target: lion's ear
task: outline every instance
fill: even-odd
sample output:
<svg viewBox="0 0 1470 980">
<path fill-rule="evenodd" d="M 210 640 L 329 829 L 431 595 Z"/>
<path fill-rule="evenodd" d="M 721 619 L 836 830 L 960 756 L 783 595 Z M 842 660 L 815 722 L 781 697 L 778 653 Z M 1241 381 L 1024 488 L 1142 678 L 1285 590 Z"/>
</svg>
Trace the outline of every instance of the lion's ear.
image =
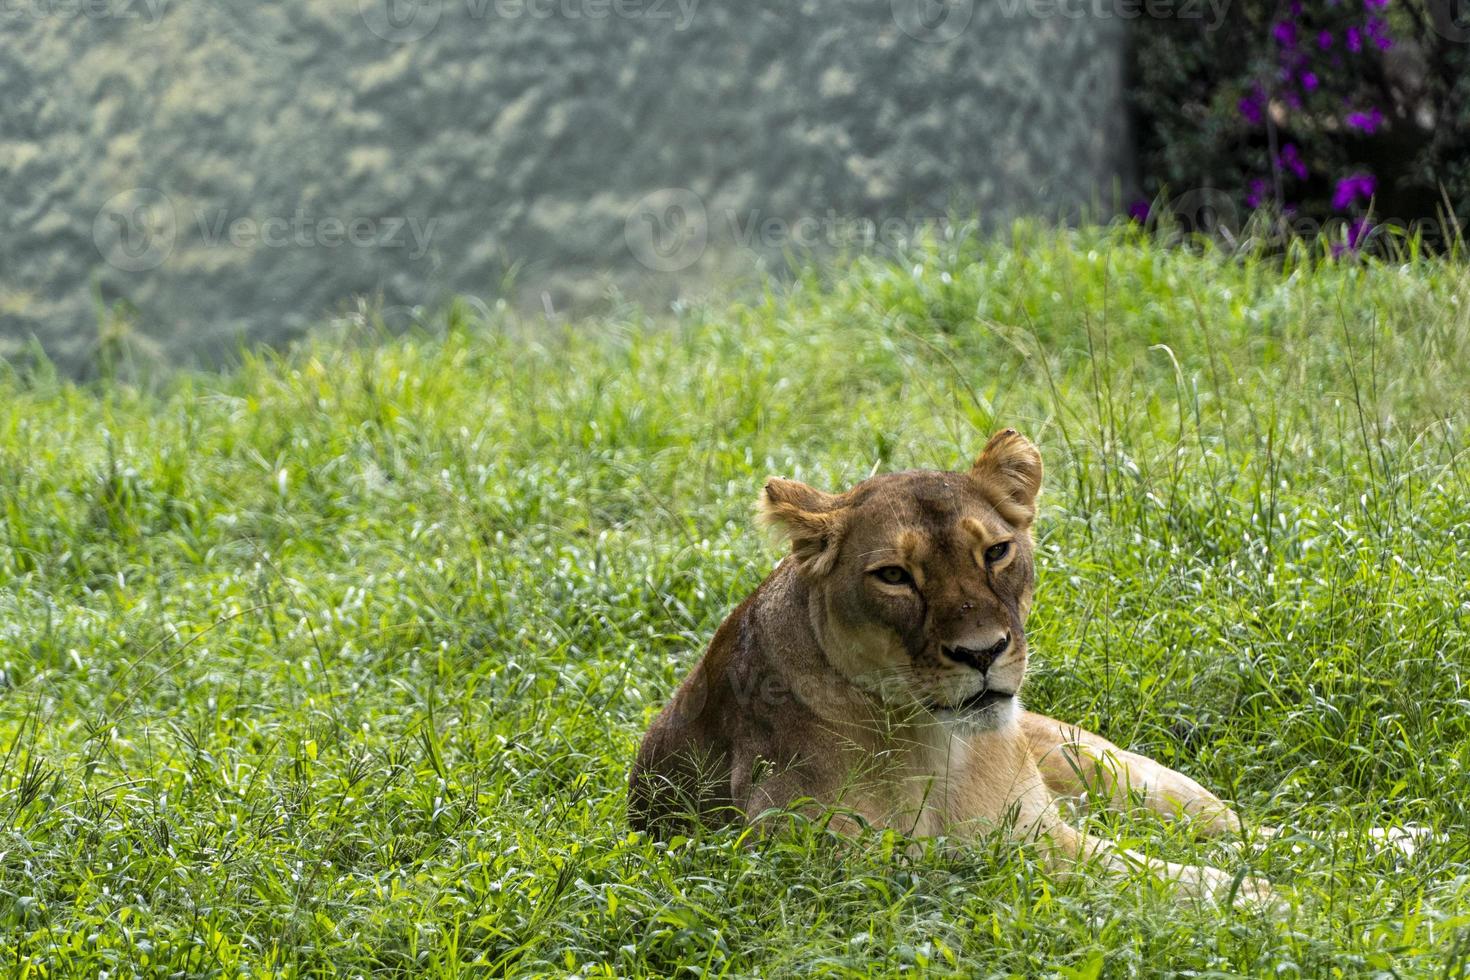
<svg viewBox="0 0 1470 980">
<path fill-rule="evenodd" d="M 796 481 L 772 477 L 765 484 L 758 502 L 760 516 L 765 523 L 780 529 L 791 542 L 793 555 L 815 576 L 829 572 L 836 559 L 842 526 L 839 498 Z"/>
<path fill-rule="evenodd" d="M 982 485 L 1003 518 L 1017 527 L 1029 526 L 1035 518 L 1037 498 L 1042 485 L 1043 469 L 1040 453 L 1033 443 L 1014 429 L 1006 429 L 996 434 L 990 439 L 973 465 L 970 475 Z"/>
</svg>

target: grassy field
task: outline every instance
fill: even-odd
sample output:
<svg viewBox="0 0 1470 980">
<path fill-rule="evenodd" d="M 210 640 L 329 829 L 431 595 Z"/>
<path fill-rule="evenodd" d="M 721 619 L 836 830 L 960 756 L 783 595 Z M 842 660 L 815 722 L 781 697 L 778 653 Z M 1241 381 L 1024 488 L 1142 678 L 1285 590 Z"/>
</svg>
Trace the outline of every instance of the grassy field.
<svg viewBox="0 0 1470 980">
<path fill-rule="evenodd" d="M 413 339 L 387 339 L 366 328 L 220 374 L 76 387 L 38 370 L 0 369 L 0 975 L 662 975 L 1096 975 L 1463 976 L 1470 966 L 1470 271 L 1457 263 L 1278 263 L 1162 249 L 1127 230 L 1020 230 L 997 242 L 944 241 L 900 261 L 814 273 L 753 302 L 648 319 L 633 310 L 566 327 L 456 309 Z M 1291 899 L 1279 913 L 1181 905 L 1151 881 L 1049 877 L 1032 851 L 989 839 L 910 851 L 890 833 L 841 850 L 812 825 L 752 845 L 730 832 L 657 844 L 626 829 L 624 779 L 639 734 L 725 615 L 780 557 L 752 520 L 754 495 L 768 473 L 840 488 L 876 470 L 964 466 L 992 430 L 1012 423 L 1039 441 L 1047 462 L 1028 701 L 1186 771 L 1286 835 L 1261 849 L 1191 842 L 1148 816 L 1095 818 L 1104 832 L 1154 854 L 1264 873 Z M 1376 844 L 1368 829 L 1414 823 L 1439 835 L 1411 855 Z"/>
</svg>

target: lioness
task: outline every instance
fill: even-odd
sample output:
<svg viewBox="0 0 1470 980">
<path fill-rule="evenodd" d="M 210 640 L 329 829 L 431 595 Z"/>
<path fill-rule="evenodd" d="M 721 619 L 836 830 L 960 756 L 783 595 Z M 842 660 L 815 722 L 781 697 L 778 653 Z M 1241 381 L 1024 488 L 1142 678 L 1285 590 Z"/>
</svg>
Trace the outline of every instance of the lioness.
<svg viewBox="0 0 1470 980">
<path fill-rule="evenodd" d="M 853 829 L 857 819 L 916 835 L 962 835 L 1000 826 L 1039 841 L 1055 864 L 1091 856 L 1114 870 L 1145 864 L 1180 884 L 1182 894 L 1204 898 L 1228 894 L 1236 876 L 1217 869 L 1155 862 L 1076 830 L 1061 819 L 1057 796 L 1100 798 L 1119 808 L 1135 798 L 1167 817 L 1187 815 L 1202 833 L 1239 831 L 1237 814 L 1192 779 L 1079 728 L 1022 710 L 1018 699 L 1029 652 L 1024 629 L 1033 596 L 1033 522 L 1042 481 L 1042 459 L 1033 443 L 1009 428 L 992 437 L 968 473 L 915 471 L 871 477 L 842 494 L 830 494 L 791 480 L 770 478 L 759 501 L 763 517 L 789 537 L 792 552 L 720 626 L 704 656 L 650 727 L 629 779 L 632 826 L 664 833 L 690 817 L 709 823 L 756 818 L 769 809 L 803 803 L 832 808 L 838 829 Z M 1270 894 L 1265 882 L 1245 878 L 1236 894 L 1254 900 Z"/>
</svg>

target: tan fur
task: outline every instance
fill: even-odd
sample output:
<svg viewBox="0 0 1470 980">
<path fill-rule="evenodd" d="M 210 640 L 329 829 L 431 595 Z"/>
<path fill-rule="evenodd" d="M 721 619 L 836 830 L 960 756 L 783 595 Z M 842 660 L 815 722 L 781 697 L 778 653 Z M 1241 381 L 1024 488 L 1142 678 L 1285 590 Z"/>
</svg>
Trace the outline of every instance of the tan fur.
<svg viewBox="0 0 1470 980">
<path fill-rule="evenodd" d="M 1012 429 L 996 434 L 967 473 L 910 472 L 874 477 L 841 494 L 829 494 L 790 480 L 770 479 L 761 495 L 761 516 L 788 537 L 792 552 L 721 625 L 704 656 L 645 735 L 630 780 L 630 819 L 636 828 L 667 833 L 691 822 L 756 821 L 765 811 L 799 805 L 837 812 L 839 828 L 855 819 L 917 835 L 980 833 L 999 827 L 1039 844 L 1059 868 L 1087 858 L 1119 872 L 1143 866 L 1179 884 L 1181 895 L 1214 899 L 1231 891 L 1235 875 L 1213 868 L 1175 865 L 1143 858 L 1076 830 L 1060 818 L 1058 797 L 1084 797 L 1118 809 L 1135 801 L 1168 817 L 1186 816 L 1204 834 L 1240 831 L 1237 815 L 1195 781 L 1088 732 L 1020 709 L 1017 697 L 1028 660 L 1024 626 L 1032 601 L 1032 527 L 1043 467 L 1037 448 Z M 1252 901 L 1269 895 L 1266 883 L 1245 878 L 1237 894 Z"/>
</svg>

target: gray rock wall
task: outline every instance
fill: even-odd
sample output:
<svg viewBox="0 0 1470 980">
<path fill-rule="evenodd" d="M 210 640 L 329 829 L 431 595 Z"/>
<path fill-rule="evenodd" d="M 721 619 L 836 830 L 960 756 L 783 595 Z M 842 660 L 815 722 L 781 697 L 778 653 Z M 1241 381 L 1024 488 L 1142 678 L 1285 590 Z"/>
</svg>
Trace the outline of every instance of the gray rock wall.
<svg viewBox="0 0 1470 980">
<path fill-rule="evenodd" d="M 1065 214 L 1101 197 L 1128 168 L 1121 86 L 1125 22 L 1022 0 L 718 0 L 190 0 L 0 0 L 0 348 L 3 357 L 36 336 L 64 363 L 86 365 L 97 344 L 99 307 L 130 303 L 140 329 L 174 360 L 226 350 L 241 339 L 281 340 L 369 295 L 398 311 L 461 292 L 571 308 L 618 288 L 666 299 L 742 261 L 808 247 L 864 245 L 847 218 L 874 218 L 891 238 L 958 207 L 1002 219 L 1022 213 Z"/>
</svg>

